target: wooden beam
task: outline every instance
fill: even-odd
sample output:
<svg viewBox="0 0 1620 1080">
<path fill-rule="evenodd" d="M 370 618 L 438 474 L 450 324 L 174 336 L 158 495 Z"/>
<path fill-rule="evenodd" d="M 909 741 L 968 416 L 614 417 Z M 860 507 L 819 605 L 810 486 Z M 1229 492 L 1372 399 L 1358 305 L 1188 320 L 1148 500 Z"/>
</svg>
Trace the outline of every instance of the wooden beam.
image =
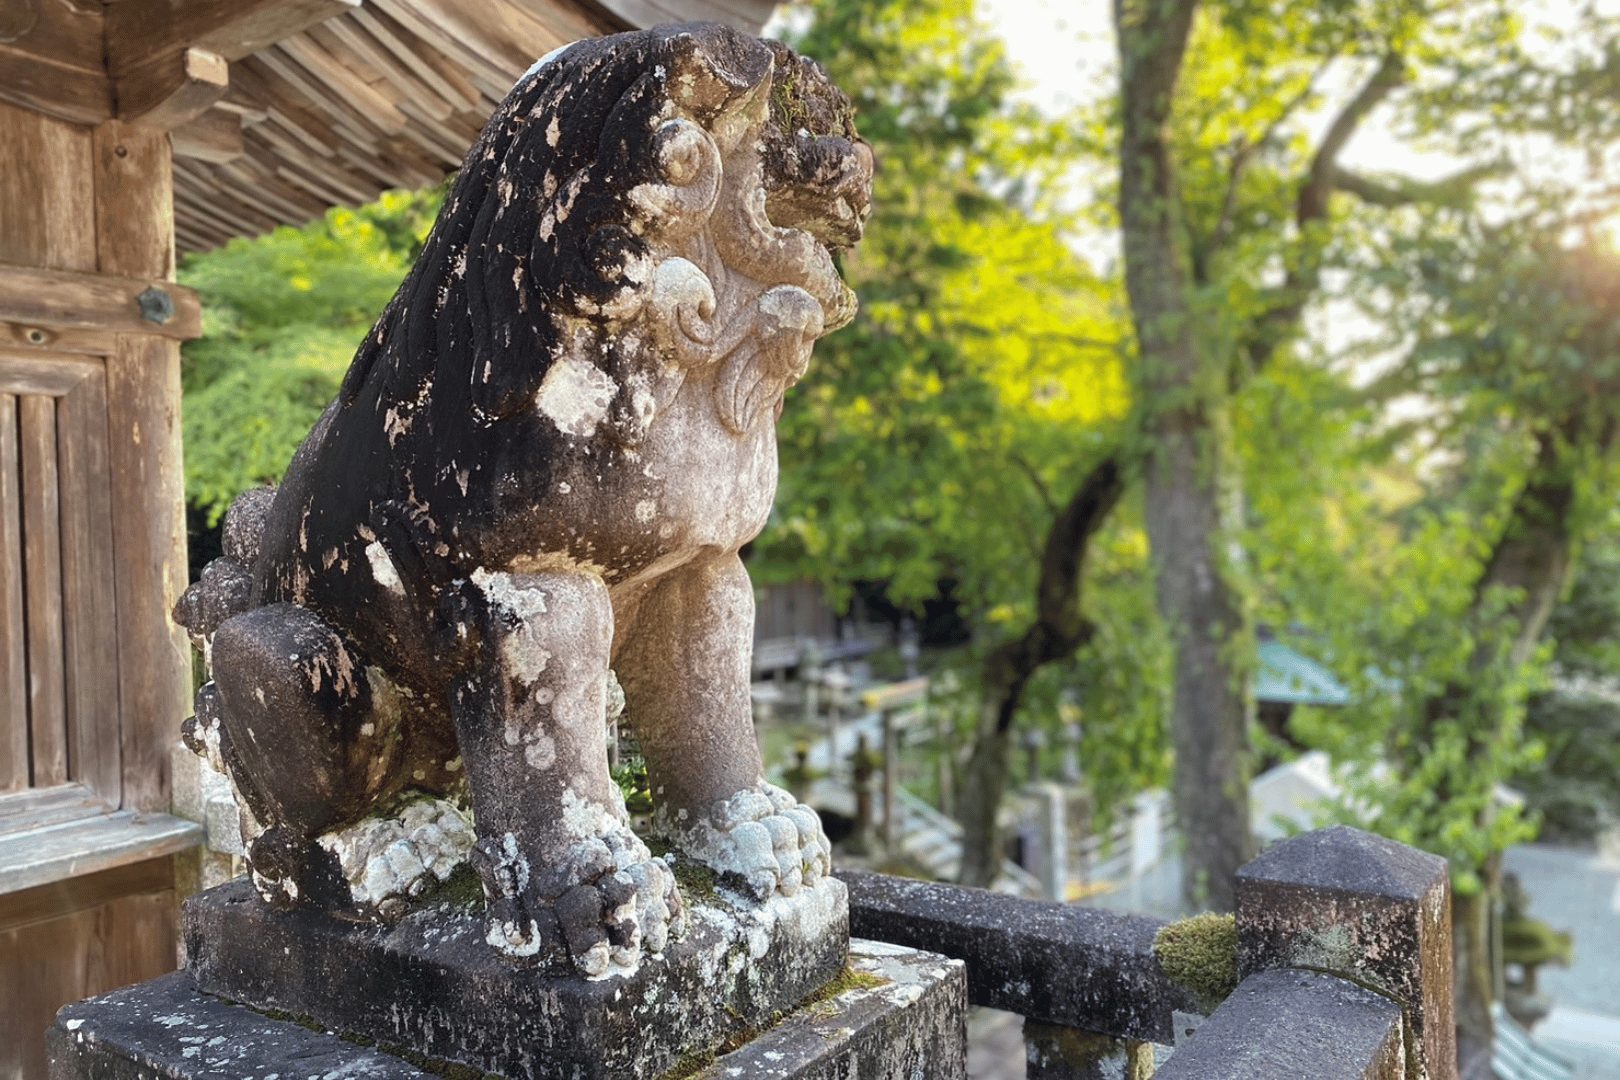
<svg viewBox="0 0 1620 1080">
<path fill-rule="evenodd" d="M 215 107 L 192 120 L 171 130 L 171 141 L 175 156 L 217 164 L 229 163 L 242 156 L 245 147 L 241 114 Z"/>
<path fill-rule="evenodd" d="M 40 829 L 9 834 L 0 840 L 0 895 L 184 851 L 205 841 L 203 826 L 161 812 L 140 814 L 127 810 Z"/>
<path fill-rule="evenodd" d="M 194 291 L 162 279 L 129 278 L 117 275 L 48 270 L 0 263 L 0 321 L 18 323 L 31 327 L 94 330 L 148 334 L 184 341 L 201 335 L 200 305 Z M 139 297 L 150 288 L 165 292 L 174 311 L 161 323 L 143 315 Z"/>
<path fill-rule="evenodd" d="M 110 113 L 111 95 L 102 55 L 103 21 L 101 8 L 79 9 L 57 0 L 0 0 L 0 99 L 62 119 L 87 124 L 106 119 Z"/>
<path fill-rule="evenodd" d="M 116 77 L 144 65 L 155 57 L 194 46 L 215 52 L 232 61 L 242 58 L 334 16 L 358 9 L 362 0 L 121 0 L 106 7 L 106 56 L 108 68 Z"/>
<path fill-rule="evenodd" d="M 40 112 L 58 119 L 80 124 L 93 124 L 107 119 L 112 113 L 112 84 L 104 75 L 55 63 L 15 46 L 0 44 L 0 101 Z"/>
<path fill-rule="evenodd" d="M 205 112 L 225 95 L 229 81 L 229 64 L 222 55 L 192 46 L 177 52 L 163 54 L 138 68 L 119 76 L 115 81 L 116 110 L 120 119 L 158 130 L 168 130 L 191 121 Z"/>
</svg>

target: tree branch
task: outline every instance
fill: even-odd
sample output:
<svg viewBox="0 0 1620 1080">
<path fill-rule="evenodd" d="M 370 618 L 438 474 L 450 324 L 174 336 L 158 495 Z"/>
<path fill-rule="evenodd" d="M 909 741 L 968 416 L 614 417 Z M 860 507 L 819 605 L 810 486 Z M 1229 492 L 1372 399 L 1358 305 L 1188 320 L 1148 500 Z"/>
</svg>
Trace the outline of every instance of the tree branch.
<svg viewBox="0 0 1620 1080">
<path fill-rule="evenodd" d="M 1332 62 L 1331 57 L 1316 68 L 1299 92 L 1286 102 L 1278 113 L 1253 141 L 1245 140 L 1235 150 L 1219 216 L 1207 240 L 1201 246 L 1194 264 L 1201 268 L 1208 265 L 1221 250 L 1229 238 L 1236 208 L 1238 189 L 1249 165 L 1256 156 L 1267 148 L 1285 123 L 1312 95 L 1321 76 Z M 1205 274 L 1200 269 L 1199 278 L 1204 281 Z"/>
<path fill-rule="evenodd" d="M 1369 114 L 1405 81 L 1405 62 L 1398 52 L 1392 51 L 1386 54 L 1373 74 L 1330 124 L 1314 155 L 1296 204 L 1296 223 L 1302 228 L 1325 216 L 1337 168 L 1338 157 Z"/>
<path fill-rule="evenodd" d="M 1336 160 L 1368 115 L 1405 80 L 1404 59 L 1393 50 L 1385 55 L 1374 72 L 1332 121 L 1312 157 L 1297 198 L 1295 216 L 1300 233 L 1298 254 L 1288 267 L 1283 284 L 1273 291 L 1273 301 L 1256 320 L 1241 349 L 1250 371 L 1256 370 L 1299 331 L 1305 307 L 1320 285 L 1319 251 L 1310 234 L 1310 227 L 1325 219 L 1340 171 Z"/>
<path fill-rule="evenodd" d="M 1388 208 L 1417 204 L 1445 204 L 1460 201 L 1480 181 L 1502 173 L 1506 167 L 1502 162 L 1492 162 L 1463 169 L 1447 177 L 1434 181 L 1421 181 L 1405 177 L 1373 177 L 1340 167 L 1333 167 L 1330 183 L 1333 189 L 1350 194 L 1368 204 Z"/>
<path fill-rule="evenodd" d="M 1081 584 L 1091 541 L 1116 505 L 1123 491 L 1123 470 L 1119 453 L 1114 453 L 1095 466 L 1054 519 L 1044 544 L 1036 592 L 1035 620 L 1020 637 L 1002 644 L 986 659 L 986 690 L 997 698 L 995 728 L 999 734 L 1009 730 L 1026 685 L 1041 666 L 1070 655 L 1088 639 L 1093 629 L 1083 616 Z"/>
</svg>

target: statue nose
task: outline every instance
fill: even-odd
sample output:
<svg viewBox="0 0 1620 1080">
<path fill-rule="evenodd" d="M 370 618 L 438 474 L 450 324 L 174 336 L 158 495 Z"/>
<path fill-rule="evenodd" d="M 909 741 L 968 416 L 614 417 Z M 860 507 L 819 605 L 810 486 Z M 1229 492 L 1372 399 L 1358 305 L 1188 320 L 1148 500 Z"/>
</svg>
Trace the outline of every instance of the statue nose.
<svg viewBox="0 0 1620 1080">
<path fill-rule="evenodd" d="M 795 332 L 805 340 L 813 340 L 821 335 L 825 322 L 825 314 L 820 303 L 807 291 L 796 286 L 785 285 L 770 289 L 761 296 L 758 310 L 774 324 L 773 335 L 783 335 Z"/>
</svg>

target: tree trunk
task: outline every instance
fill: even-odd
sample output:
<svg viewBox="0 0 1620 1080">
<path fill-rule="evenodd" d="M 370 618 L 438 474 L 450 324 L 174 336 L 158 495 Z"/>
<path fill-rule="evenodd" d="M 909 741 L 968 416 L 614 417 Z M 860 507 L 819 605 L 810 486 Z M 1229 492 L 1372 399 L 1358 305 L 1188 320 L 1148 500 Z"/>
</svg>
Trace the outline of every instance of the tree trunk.
<svg viewBox="0 0 1620 1080">
<path fill-rule="evenodd" d="M 1491 1012 L 1495 985 L 1491 938 L 1492 912 L 1496 890 L 1492 881 L 1496 874 L 1483 874 L 1489 884 L 1483 891 L 1467 895 L 1454 894 L 1452 900 L 1455 998 L 1454 1007 L 1458 1038 L 1459 1075 L 1464 1078 L 1473 1076 L 1490 1077 L 1488 1069 L 1492 1049 L 1493 1023 Z M 1491 863 L 1499 863 L 1499 858 L 1493 857 Z"/>
<path fill-rule="evenodd" d="M 963 856 L 959 882 L 986 888 L 998 877 L 1001 860 L 1000 805 L 1007 786 L 1012 727 L 1029 681 L 1045 664 L 1071 656 L 1090 636 L 1091 628 L 1082 615 L 1081 585 L 1089 543 L 1117 502 L 1124 486 L 1118 460 L 1111 456 L 1095 467 L 1054 519 L 1044 546 L 1036 592 L 1036 619 L 1023 635 L 996 648 L 987 657 L 981 677 L 982 695 L 977 730 L 959 800 L 958 818 L 963 828 Z"/>
<path fill-rule="evenodd" d="M 1574 558 L 1577 475 L 1570 455 L 1556 431 L 1538 433 L 1535 461 L 1475 587 L 1468 619 L 1476 638 L 1465 684 L 1448 685 L 1425 704 L 1425 724 L 1405 750 L 1408 755 L 1423 755 L 1440 723 L 1469 716 L 1468 760 L 1481 763 L 1507 733 L 1505 727 L 1516 703 L 1505 698 L 1505 683 L 1530 661 L 1566 581 Z M 1491 1013 L 1494 989 L 1488 914 L 1496 899 L 1497 860 L 1494 856 L 1477 869 L 1485 886 L 1480 893 L 1453 899 L 1459 1053 L 1489 1054 L 1493 1036 Z M 1572 443 L 1580 435 L 1577 425 L 1562 434 Z M 1496 608 L 1505 592 L 1508 599 L 1505 609 Z M 1443 790 L 1437 793 L 1443 801 L 1452 794 Z"/>
<path fill-rule="evenodd" d="M 1189 247 L 1166 125 L 1196 5 L 1186 0 L 1144 0 L 1132 6 L 1122 2 L 1115 7 L 1122 63 L 1121 211 L 1126 280 L 1138 345 L 1136 391 L 1145 461 L 1146 524 L 1153 556 L 1158 606 L 1175 649 L 1172 740 L 1175 756 L 1174 803 L 1185 841 L 1182 893 L 1190 903 L 1228 910 L 1232 905 L 1234 873 L 1251 855 L 1248 803 L 1249 772 L 1246 619 L 1228 556 L 1222 489 L 1228 454 L 1224 415 L 1226 365 L 1205 354 L 1193 310 Z"/>
</svg>

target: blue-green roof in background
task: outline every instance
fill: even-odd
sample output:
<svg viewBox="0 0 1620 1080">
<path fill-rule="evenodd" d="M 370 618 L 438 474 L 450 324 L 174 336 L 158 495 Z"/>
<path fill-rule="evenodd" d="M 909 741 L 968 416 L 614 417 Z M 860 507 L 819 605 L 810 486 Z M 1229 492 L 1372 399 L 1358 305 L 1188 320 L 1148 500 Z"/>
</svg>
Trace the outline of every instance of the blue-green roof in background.
<svg viewBox="0 0 1620 1080">
<path fill-rule="evenodd" d="M 1255 680 L 1254 694 L 1257 701 L 1271 703 L 1340 706 L 1350 703 L 1350 693 L 1323 666 L 1275 640 L 1262 640 L 1258 647 L 1258 668 Z"/>
</svg>

